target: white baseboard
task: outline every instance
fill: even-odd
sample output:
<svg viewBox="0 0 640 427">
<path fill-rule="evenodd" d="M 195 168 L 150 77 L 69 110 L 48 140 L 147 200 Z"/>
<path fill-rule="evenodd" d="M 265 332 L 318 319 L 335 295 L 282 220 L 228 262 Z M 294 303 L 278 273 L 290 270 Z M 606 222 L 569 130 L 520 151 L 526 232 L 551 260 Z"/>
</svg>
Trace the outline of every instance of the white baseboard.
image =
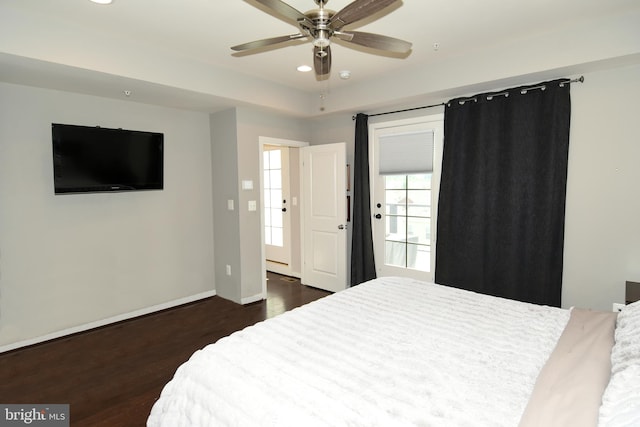
<svg viewBox="0 0 640 427">
<path fill-rule="evenodd" d="M 266 297 L 261 293 L 249 297 L 243 298 L 241 300 L 241 304 L 244 305 L 252 303 L 266 299 Z"/>
<path fill-rule="evenodd" d="M 0 347 L 0 353 L 40 343 L 54 339 L 104 326 L 121 321 L 130 319 L 152 313 L 214 296 L 215 296 L 217 291 L 213 290 L 175 300 L 149 307 L 146 307 L 141 309 L 104 319 L 55 332 L 34 338 L 6 345 Z"/>
</svg>

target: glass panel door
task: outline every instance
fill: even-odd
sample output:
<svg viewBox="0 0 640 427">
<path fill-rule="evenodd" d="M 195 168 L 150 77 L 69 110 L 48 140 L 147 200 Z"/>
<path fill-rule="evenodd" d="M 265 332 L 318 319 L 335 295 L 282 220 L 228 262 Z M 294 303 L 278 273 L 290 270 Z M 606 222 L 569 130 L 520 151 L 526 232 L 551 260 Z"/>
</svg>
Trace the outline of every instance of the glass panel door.
<svg viewBox="0 0 640 427">
<path fill-rule="evenodd" d="M 376 270 L 378 276 L 404 276 L 426 281 L 433 281 L 435 260 L 435 239 L 437 204 L 440 168 L 442 158 L 443 114 L 429 116 L 370 125 L 370 150 L 372 221 Z M 382 175 L 379 173 L 380 141 L 402 141 L 403 135 L 421 135 L 432 156 L 431 170 L 420 172 L 413 170 L 398 170 L 391 174 Z M 412 156 L 412 152 L 401 156 Z"/>
<path fill-rule="evenodd" d="M 282 247 L 283 243 L 282 180 L 282 161 L 281 150 L 276 149 L 263 152 L 264 178 L 263 177 L 264 191 L 265 225 L 265 244 Z"/>
<path fill-rule="evenodd" d="M 285 146 L 263 145 L 263 194 L 265 253 L 267 262 L 271 265 L 270 269 L 286 267 L 290 265 L 290 215 L 288 203 L 289 191 L 289 148 Z"/>
</svg>

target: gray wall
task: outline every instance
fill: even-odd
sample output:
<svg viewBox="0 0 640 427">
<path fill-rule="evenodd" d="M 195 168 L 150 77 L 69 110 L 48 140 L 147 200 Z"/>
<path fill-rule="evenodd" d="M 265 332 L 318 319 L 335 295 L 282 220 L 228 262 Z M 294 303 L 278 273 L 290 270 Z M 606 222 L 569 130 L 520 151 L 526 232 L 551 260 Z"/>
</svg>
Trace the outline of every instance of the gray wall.
<svg viewBox="0 0 640 427">
<path fill-rule="evenodd" d="M 271 112 L 245 108 L 238 108 L 211 115 L 212 137 L 212 151 L 214 170 L 214 194 L 216 242 L 216 284 L 220 295 L 239 303 L 254 301 L 262 297 L 262 284 L 265 277 L 263 269 L 263 249 L 261 241 L 262 224 L 260 218 L 260 151 L 259 140 L 260 136 L 300 141 L 309 141 L 309 125 L 305 120 L 285 117 Z M 241 183 L 245 179 L 253 182 L 253 190 L 242 190 Z M 226 210 L 227 198 L 235 200 L 235 210 L 231 212 Z M 258 209 L 250 212 L 248 208 L 249 201 L 255 201 Z M 232 266 L 232 276 L 227 276 L 224 268 L 227 263 Z M 235 134 L 235 148 L 229 147 Z M 233 163 L 233 158 L 237 159 L 235 166 L 223 163 Z"/>
<path fill-rule="evenodd" d="M 211 138 L 211 158 L 213 186 L 212 196 L 213 200 L 213 216 L 211 220 L 214 225 L 215 238 L 214 243 L 216 257 L 214 261 L 216 276 L 216 292 L 220 296 L 233 301 L 240 302 L 241 289 L 240 284 L 241 261 L 240 241 L 238 237 L 240 233 L 240 219 L 238 213 L 238 162 L 236 110 L 227 110 L 210 116 Z M 229 211 L 227 207 L 227 200 L 233 200 L 235 211 Z M 228 276 L 225 269 L 228 264 L 231 268 L 232 275 Z"/>
<path fill-rule="evenodd" d="M 568 171 L 563 290 L 563 303 L 565 307 L 575 306 L 611 310 L 612 302 L 624 302 L 625 280 L 640 281 L 640 141 L 637 130 L 638 113 L 637 102 L 640 96 L 640 65 L 585 74 L 585 83 L 571 86 L 572 114 Z"/>
<path fill-rule="evenodd" d="M 99 323 L 106 319 L 117 320 L 128 315 L 214 293 L 212 198 L 209 117 L 205 114 L 43 89 L 0 83 L 0 350 L 7 345 Z M 51 122 L 162 132 L 165 137 L 165 188 L 161 191 L 92 194 L 54 195 L 51 138 Z"/>
</svg>

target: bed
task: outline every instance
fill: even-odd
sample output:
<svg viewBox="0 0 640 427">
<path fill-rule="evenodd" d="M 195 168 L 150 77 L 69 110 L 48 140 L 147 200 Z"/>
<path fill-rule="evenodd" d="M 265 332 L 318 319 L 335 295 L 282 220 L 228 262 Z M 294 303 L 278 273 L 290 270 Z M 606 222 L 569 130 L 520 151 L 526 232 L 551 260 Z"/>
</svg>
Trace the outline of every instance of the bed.
<svg viewBox="0 0 640 427">
<path fill-rule="evenodd" d="M 404 278 L 384 277 L 342 291 L 237 332 L 195 352 L 189 360 L 180 366 L 154 405 L 147 422 L 149 426 L 506 426 L 640 426 L 640 302 L 625 307 L 620 314 L 534 305 Z"/>
</svg>

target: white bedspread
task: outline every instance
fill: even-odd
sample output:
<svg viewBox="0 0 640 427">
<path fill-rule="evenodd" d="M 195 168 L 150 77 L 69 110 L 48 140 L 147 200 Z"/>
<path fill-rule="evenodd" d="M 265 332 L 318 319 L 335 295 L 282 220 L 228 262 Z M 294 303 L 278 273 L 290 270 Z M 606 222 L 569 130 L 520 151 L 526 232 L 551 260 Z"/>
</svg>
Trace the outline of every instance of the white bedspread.
<svg viewBox="0 0 640 427">
<path fill-rule="evenodd" d="M 148 426 L 412 426 L 517 426 L 539 372 L 553 349 L 569 318 L 569 311 L 506 300 L 408 279 L 382 278 L 330 296 L 238 332 L 198 351 L 178 371 L 166 386 L 148 418 Z"/>
</svg>

